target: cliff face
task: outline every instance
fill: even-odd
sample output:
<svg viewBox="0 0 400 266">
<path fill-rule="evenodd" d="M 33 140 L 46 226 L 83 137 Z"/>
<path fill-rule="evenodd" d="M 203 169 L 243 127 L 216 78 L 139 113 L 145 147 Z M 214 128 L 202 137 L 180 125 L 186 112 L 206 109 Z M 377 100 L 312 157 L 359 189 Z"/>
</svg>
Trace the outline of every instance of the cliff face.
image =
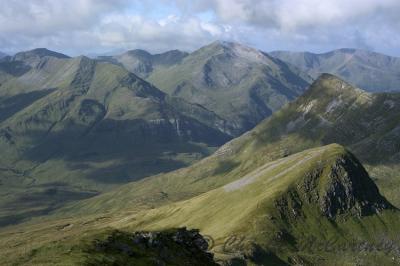
<svg viewBox="0 0 400 266">
<path fill-rule="evenodd" d="M 281 216 L 295 218 L 304 212 L 304 208 L 312 208 L 319 211 L 325 218 L 334 219 L 338 217 L 362 217 L 377 214 L 386 209 L 395 209 L 380 193 L 377 187 L 368 174 L 365 169 L 355 156 L 343 149 L 343 152 L 337 155 L 329 164 L 322 166 L 318 166 L 310 171 L 291 188 L 276 201 L 277 206 Z"/>
<path fill-rule="evenodd" d="M 337 159 L 337 160 L 331 167 L 330 172 L 328 177 L 329 181 L 325 184 L 325 190 L 322 196 L 321 209 L 324 214 L 329 217 L 333 217 L 339 214 L 350 212 L 354 215 L 363 216 L 374 214 L 384 209 L 392 208 L 391 204 L 380 194 L 377 187 L 360 163 L 350 154 L 347 155 Z"/>
</svg>

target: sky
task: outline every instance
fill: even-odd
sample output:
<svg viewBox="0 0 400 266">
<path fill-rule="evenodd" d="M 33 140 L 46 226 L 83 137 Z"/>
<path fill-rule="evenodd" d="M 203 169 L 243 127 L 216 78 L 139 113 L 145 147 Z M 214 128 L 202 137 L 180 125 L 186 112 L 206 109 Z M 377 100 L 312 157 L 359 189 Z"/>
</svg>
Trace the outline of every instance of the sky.
<svg viewBox="0 0 400 266">
<path fill-rule="evenodd" d="M 35 0 L 0 0 L 2 4 L 0 11 L 0 51 L 10 54 L 39 47 L 44 47 L 70 55 L 115 53 L 133 49 L 144 49 L 154 53 L 175 49 L 192 51 L 216 40 L 234 41 L 266 51 L 281 50 L 308 51 L 320 53 L 339 48 L 361 48 L 400 57 L 400 0 L 170 0 Z"/>
</svg>

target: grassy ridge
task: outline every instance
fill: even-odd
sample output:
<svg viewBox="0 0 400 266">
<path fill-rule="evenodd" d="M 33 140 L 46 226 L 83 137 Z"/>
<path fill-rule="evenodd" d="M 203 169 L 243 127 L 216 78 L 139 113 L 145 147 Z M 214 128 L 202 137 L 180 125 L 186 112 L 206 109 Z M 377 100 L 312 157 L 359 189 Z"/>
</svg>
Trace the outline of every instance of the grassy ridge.
<svg viewBox="0 0 400 266">
<path fill-rule="evenodd" d="M 62 212 L 72 214 L 81 210 L 96 212 L 111 211 L 121 209 L 127 203 L 144 205 L 150 207 L 172 201 L 181 200 L 218 187 L 237 179 L 266 163 L 309 148 L 337 142 L 349 148 L 365 165 L 385 196 L 398 207 L 400 203 L 400 199 L 397 192 L 399 162 L 398 155 L 399 136 L 396 132 L 400 120 L 399 113 L 400 103 L 399 94 L 388 94 L 372 95 L 355 88 L 334 76 L 324 75 L 301 97 L 274 114 L 271 118 L 267 119 L 253 130 L 221 147 L 216 153 L 193 166 L 124 186 L 120 189 L 73 205 Z"/>
<path fill-rule="evenodd" d="M 382 261 L 390 262 L 391 258 L 384 253 L 394 254 L 399 244 L 397 238 L 399 213 L 379 193 L 376 187 L 356 158 L 339 145 L 331 145 L 305 151 L 265 164 L 237 180 L 189 199 L 168 204 L 148 210 L 142 210 L 140 205 L 125 203 L 124 210 L 114 214 L 84 215 L 80 218 L 58 219 L 40 221 L 1 231 L 2 246 L 4 262 L 14 261 L 17 256 L 28 265 L 35 263 L 51 264 L 76 263 L 86 257 L 84 247 L 86 243 L 108 228 L 120 228 L 127 232 L 141 230 L 157 231 L 184 226 L 191 228 L 199 228 L 202 234 L 212 239 L 212 250 L 220 260 L 239 260 L 258 264 L 275 261 L 280 265 L 298 262 L 328 265 L 335 260 L 348 263 Z M 386 246 L 383 250 L 375 250 L 386 244 L 390 243 L 390 248 Z M 28 238 L 37 239 L 30 244 L 26 242 Z M 21 246 L 14 246 L 17 242 Z"/>
</svg>

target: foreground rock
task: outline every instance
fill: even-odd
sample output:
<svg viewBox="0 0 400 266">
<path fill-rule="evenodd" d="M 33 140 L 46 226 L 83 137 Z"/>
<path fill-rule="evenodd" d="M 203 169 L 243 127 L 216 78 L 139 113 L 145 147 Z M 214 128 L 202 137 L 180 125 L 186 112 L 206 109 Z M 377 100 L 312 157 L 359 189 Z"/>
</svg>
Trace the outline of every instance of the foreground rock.
<svg viewBox="0 0 400 266">
<path fill-rule="evenodd" d="M 218 265 L 214 262 L 212 253 L 207 252 L 208 244 L 198 230 L 188 230 L 185 228 L 179 228 L 166 231 L 156 232 L 138 232 L 130 233 L 117 230 L 110 233 L 105 239 L 93 241 L 91 246 L 87 249 L 88 257 L 86 264 L 89 265 L 155 265 L 159 266 L 166 265 Z"/>
</svg>

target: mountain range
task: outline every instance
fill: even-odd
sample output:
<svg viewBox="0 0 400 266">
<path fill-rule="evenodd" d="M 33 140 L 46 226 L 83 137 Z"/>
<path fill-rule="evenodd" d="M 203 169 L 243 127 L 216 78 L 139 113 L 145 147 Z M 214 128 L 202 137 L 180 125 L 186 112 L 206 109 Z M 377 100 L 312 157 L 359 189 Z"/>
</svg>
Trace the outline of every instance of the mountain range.
<svg viewBox="0 0 400 266">
<path fill-rule="evenodd" d="M 295 66 L 307 73 L 315 79 L 322 73 L 329 73 L 337 76 L 365 90 L 372 92 L 379 92 L 400 91 L 399 82 L 400 84 L 400 58 L 369 51 L 365 50 L 353 49 L 345 48 L 347 49 L 340 49 L 320 54 L 305 52 L 276 51 L 269 54 Z"/>
<path fill-rule="evenodd" d="M 20 253 L 28 248 L 25 244 L 17 248 L 8 248 L 3 243 L 2 254 L 5 263 L 18 260 L 28 264 L 94 263 L 99 254 L 91 248 L 98 239 L 109 239 L 114 234 L 107 228 L 112 227 L 124 232 L 141 231 L 162 231 L 185 226 L 198 229 L 208 240 L 216 262 L 264 265 L 287 265 L 308 264 L 313 265 L 350 264 L 373 265 L 377 263 L 391 264 L 398 254 L 400 242 L 397 238 L 399 213 L 395 205 L 399 205 L 397 190 L 398 149 L 390 149 L 399 144 L 398 125 L 398 94 L 368 94 L 331 75 L 325 74 L 315 81 L 305 94 L 286 106 L 261 123 L 256 128 L 224 145 L 212 155 L 189 167 L 137 181 L 92 198 L 68 205 L 55 212 L 45 220 L 41 219 L 6 230 L 0 236 L 2 242 L 12 246 L 18 243 L 26 243 L 25 239 L 42 236 L 34 251 L 24 255 Z M 27 232 L 18 237 L 11 230 Z M 393 166 L 392 171 L 387 171 L 387 165 Z M 69 255 L 71 250 L 75 250 L 74 256 Z M 132 249 L 140 247 L 132 243 Z M 353 123 L 342 124 L 350 119 Z"/>
<path fill-rule="evenodd" d="M 263 52 L 237 43 L 217 41 L 201 48 L 189 54 L 177 51 L 172 51 L 156 55 L 151 55 L 145 51 L 137 50 L 113 57 L 111 61 L 121 64 L 131 71 L 141 76 L 169 95 L 180 97 L 190 102 L 202 105 L 233 125 L 235 137 L 252 128 L 262 120 L 270 115 L 288 102 L 301 95 L 311 82 L 311 78 L 297 69 Z"/>
<path fill-rule="evenodd" d="M 175 51 L 154 55 L 138 50 L 128 52 L 120 56 L 95 60 L 82 56 L 72 58 L 64 54 L 40 48 L 5 57 L 0 62 L 0 145 L 4 153 L 0 160 L 2 179 L 0 210 L 4 209 L 0 216 L 0 224 L 10 223 L 55 209 L 69 201 L 89 197 L 127 182 L 188 165 L 208 155 L 219 146 L 255 125 L 285 103 L 301 94 L 308 84 L 285 64 L 257 50 L 234 44 L 217 42 L 191 54 Z M 196 92 L 201 98 L 184 97 L 189 88 L 182 89 L 180 93 L 167 93 L 154 86 L 155 75 L 161 78 L 169 77 L 169 71 L 179 71 L 178 66 L 200 72 L 194 76 L 189 73 L 184 79 L 197 85 Z M 213 68 L 212 75 L 204 76 L 208 67 Z M 229 84 L 222 85 L 227 79 L 220 76 L 232 79 Z M 142 72 L 149 63 L 148 74 Z M 236 65 L 235 69 L 227 69 L 230 64 Z M 236 98 L 236 103 L 224 100 Z M 127 70 L 138 70 L 138 75 Z M 148 82 L 137 75 L 148 77 Z M 212 82 L 205 85 L 205 78 Z M 239 78 L 239 71 L 243 72 Z"/>
<path fill-rule="evenodd" d="M 9 210 L 17 220 L 19 216 L 19 209 L 26 207 L 29 214 L 45 211 L 55 207 L 59 201 L 64 202 L 73 199 L 89 196 L 122 183 L 183 166 L 208 154 L 217 147 L 233 137 L 228 123 L 206 108 L 166 94 L 142 79 L 115 64 L 103 63 L 84 57 L 70 58 L 64 55 L 43 49 L 37 49 L 32 51 L 20 53 L 1 61 L 0 114 L 0 146 L 3 152 L 0 161 L 2 176 L 2 207 Z"/>
<path fill-rule="evenodd" d="M 141 190 L 142 185 L 154 200 L 158 194 L 161 200 L 169 200 L 163 192 L 170 196 L 167 184 L 173 179 L 179 179 L 177 188 L 173 182 L 171 189 L 176 192 L 181 190 L 179 199 L 185 199 L 187 191 L 191 191 L 189 195 L 195 194 L 218 187 L 236 179 L 268 162 L 274 161 L 305 150 L 335 143 L 345 146 L 360 159 L 383 192 L 396 206 L 400 206 L 400 198 L 396 192 L 399 184 L 398 171 L 400 164 L 399 152 L 400 136 L 398 132 L 400 120 L 400 112 L 397 111 L 400 106 L 400 94 L 396 93 L 378 94 L 370 94 L 354 87 L 342 80 L 329 74 L 324 74 L 312 84 L 305 94 L 286 106 L 264 121 L 251 131 L 225 144 L 209 157 L 189 167 L 166 174 L 165 181 L 160 176 L 157 184 L 151 185 L 147 184 L 151 179 L 147 179 L 138 184 L 125 185 L 122 189 L 127 189 L 124 193 L 116 191 L 121 196 L 121 204 L 116 204 L 116 194 L 107 193 L 86 201 L 91 205 L 85 211 L 101 212 L 115 208 L 124 208 L 123 202 L 127 203 L 127 191 Z M 77 204 L 78 210 L 83 201 Z M 204 182 L 205 188 L 199 184 Z M 138 197 L 144 196 L 139 192 Z M 157 185 L 160 187 L 157 194 Z"/>
<path fill-rule="evenodd" d="M 217 41 L 191 53 L 172 51 L 154 55 L 142 50 L 132 50 L 120 55 L 90 59 L 84 56 L 72 57 L 42 48 L 0 58 L 0 240 L 0 265 L 323 265 L 388 265 L 400 263 L 399 217 L 400 198 L 398 194 L 400 162 L 400 93 L 392 92 L 371 93 L 356 87 L 354 81 L 305 68 L 289 60 L 299 57 L 279 52 L 270 54 L 235 43 Z M 369 54 L 343 49 L 336 53 L 355 54 L 352 58 L 342 55 L 324 62 L 339 62 L 360 75 L 368 75 L 372 65 L 392 66 Z M 363 65 L 368 71 L 348 63 L 360 58 L 356 66 Z M 393 90 L 370 87 L 369 91 Z"/>
</svg>

